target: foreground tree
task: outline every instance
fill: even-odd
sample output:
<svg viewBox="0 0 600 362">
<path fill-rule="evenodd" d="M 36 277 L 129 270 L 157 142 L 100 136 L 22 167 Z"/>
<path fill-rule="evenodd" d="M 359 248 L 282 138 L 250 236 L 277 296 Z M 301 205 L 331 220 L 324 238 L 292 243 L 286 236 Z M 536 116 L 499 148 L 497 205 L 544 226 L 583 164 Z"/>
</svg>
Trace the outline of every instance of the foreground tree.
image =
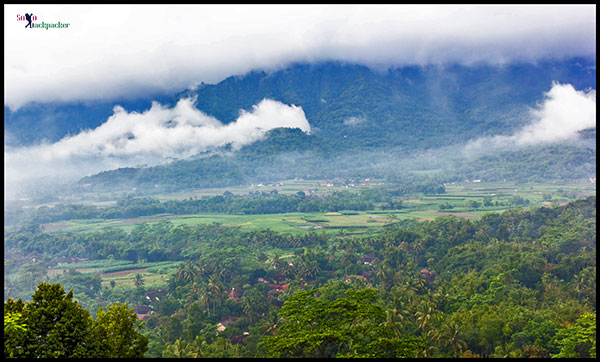
<svg viewBox="0 0 600 362">
<path fill-rule="evenodd" d="M 105 313 L 100 307 L 97 321 L 77 301 L 73 300 L 73 290 L 65 293 L 64 286 L 42 282 L 35 291 L 30 302 L 8 298 L 4 305 L 5 324 L 4 343 L 4 357 L 39 358 L 90 358 L 123 357 L 142 357 L 147 348 L 148 339 L 139 333 L 140 324 L 132 310 L 128 310 L 126 305 L 110 305 Z"/>
<path fill-rule="evenodd" d="M 94 357 L 97 353 L 98 345 L 92 332 L 92 326 L 93 320 L 89 312 L 81 307 L 73 298 L 73 292 L 65 293 L 64 288 L 59 284 L 50 284 L 42 282 L 37 288 L 32 297 L 32 302 L 23 303 L 20 298 L 17 302 L 9 298 L 5 304 L 5 313 L 21 313 L 21 320 L 27 327 L 23 333 L 12 333 L 4 335 L 5 349 L 5 356 L 40 358 L 61 358 L 66 357 L 79 358 Z"/>
<path fill-rule="evenodd" d="M 106 312 L 102 308 L 98 308 L 96 321 L 94 325 L 94 331 L 100 345 L 100 350 L 97 357 L 112 358 L 141 358 L 148 347 L 148 338 L 139 332 L 142 326 L 142 324 L 133 310 L 128 309 L 127 304 L 119 304 L 108 305 Z"/>
<path fill-rule="evenodd" d="M 18 348 L 20 348 L 17 341 L 20 341 L 23 337 L 23 336 L 27 331 L 27 326 L 22 320 L 22 314 L 18 312 L 14 312 L 6 311 L 5 307 L 4 320 L 4 342 L 4 353 L 5 357 L 13 358 L 18 356 Z"/>
</svg>

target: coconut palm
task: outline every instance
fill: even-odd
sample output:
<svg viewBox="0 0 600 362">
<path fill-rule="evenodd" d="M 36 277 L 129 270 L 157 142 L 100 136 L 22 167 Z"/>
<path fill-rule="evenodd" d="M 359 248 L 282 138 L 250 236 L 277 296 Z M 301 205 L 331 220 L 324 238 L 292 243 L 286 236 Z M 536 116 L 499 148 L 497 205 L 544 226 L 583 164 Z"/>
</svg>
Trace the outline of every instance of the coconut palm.
<svg viewBox="0 0 600 362">
<path fill-rule="evenodd" d="M 433 330 L 432 336 L 435 341 L 451 348 L 453 353 L 453 357 L 459 357 L 463 350 L 467 349 L 467 344 L 465 340 L 461 336 L 459 327 L 457 323 L 453 321 L 448 322 L 450 323 L 445 323 L 438 329 Z"/>
<path fill-rule="evenodd" d="M 400 338 L 402 334 L 402 324 L 405 318 L 405 311 L 401 311 L 395 308 L 386 311 L 386 321 L 381 324 L 390 328 L 393 333 L 396 337 Z"/>
<path fill-rule="evenodd" d="M 193 358 L 197 357 L 197 353 L 194 351 L 194 347 L 190 344 L 177 340 L 172 344 L 168 343 L 165 349 L 162 354 L 162 358 Z"/>
<path fill-rule="evenodd" d="M 202 284 L 199 288 L 199 295 L 198 302 L 199 300 L 201 306 L 207 311 L 207 314 L 210 318 L 210 291 L 207 284 Z"/>
<path fill-rule="evenodd" d="M 185 262 L 187 263 L 180 264 L 177 269 L 176 274 L 176 278 L 183 281 L 188 282 L 192 282 L 196 279 L 198 272 L 197 268 L 195 266 L 192 262 Z"/>
<path fill-rule="evenodd" d="M 213 313 L 216 309 L 216 304 L 220 305 L 223 299 L 223 288 L 217 277 L 216 278 L 214 275 L 209 277 L 208 286 L 209 291 L 211 298 L 213 302 Z"/>
<path fill-rule="evenodd" d="M 134 283 L 137 289 L 138 288 L 142 288 L 144 287 L 144 283 L 143 276 L 139 273 L 138 272 L 135 276 L 135 280 Z"/>
<path fill-rule="evenodd" d="M 428 327 L 432 317 L 436 310 L 436 305 L 428 301 L 424 301 L 419 305 L 418 309 L 415 314 L 417 317 L 417 322 L 419 323 L 419 327 L 424 331 Z"/>
<path fill-rule="evenodd" d="M 270 267 L 276 269 L 274 270 L 279 270 L 283 264 L 283 262 L 281 259 L 281 255 L 280 253 L 277 249 L 272 256 L 268 258 L 267 263 Z"/>
</svg>

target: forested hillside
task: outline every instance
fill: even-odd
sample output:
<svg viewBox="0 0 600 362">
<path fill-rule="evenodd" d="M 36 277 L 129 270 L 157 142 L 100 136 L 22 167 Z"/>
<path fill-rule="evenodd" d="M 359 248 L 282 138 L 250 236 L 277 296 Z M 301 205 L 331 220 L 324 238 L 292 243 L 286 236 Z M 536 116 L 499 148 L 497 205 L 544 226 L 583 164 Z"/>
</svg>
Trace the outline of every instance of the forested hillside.
<svg viewBox="0 0 600 362">
<path fill-rule="evenodd" d="M 81 178 L 78 182 L 78 190 L 85 191 L 128 190 L 135 188 L 148 193 L 169 192 L 181 189 L 229 186 L 255 183 L 274 182 L 293 178 L 322 179 L 372 177 L 410 184 L 427 182 L 440 184 L 468 179 L 482 179 L 486 181 L 542 182 L 567 181 L 596 177 L 596 154 L 594 146 L 587 144 L 557 144 L 538 145 L 467 157 L 461 155 L 460 149 L 420 151 L 409 151 L 404 148 L 374 147 L 367 151 L 351 147 L 341 142 L 328 140 L 312 135 L 307 135 L 298 129 L 277 128 L 267 133 L 264 139 L 235 152 L 227 151 L 202 155 L 192 159 L 175 161 L 169 164 L 150 167 L 120 168 Z M 437 177 L 416 177 L 411 171 L 438 170 Z"/>
<path fill-rule="evenodd" d="M 376 71 L 363 66 L 333 62 L 314 64 L 298 64 L 272 72 L 256 71 L 243 76 L 232 76 L 215 85 L 203 84 L 196 89 L 183 92 L 174 97 L 195 96 L 199 109 L 227 123 L 236 120 L 240 109 L 248 109 L 264 98 L 271 98 L 285 103 L 302 106 L 315 134 L 327 139 L 339 140 L 343 137 L 363 147 L 399 145 L 419 149 L 436 147 L 465 142 L 469 139 L 491 134 L 507 134 L 527 121 L 521 118 L 528 107 L 533 107 L 551 87 L 553 81 L 572 84 L 577 89 L 595 88 L 595 68 L 588 68 L 589 62 L 582 59 L 570 59 L 563 61 L 541 62 L 537 64 L 511 64 L 504 66 L 409 66 Z"/>
<path fill-rule="evenodd" d="M 592 196 L 561 206 L 514 209 L 501 214 L 489 213 L 474 221 L 446 215 L 431 221 L 392 221 L 378 233 L 352 237 L 314 232 L 297 235 L 278 234 L 269 230 L 245 231 L 216 224 L 191 228 L 171 225 L 167 220 L 152 225 L 141 224 L 130 232 L 104 230 L 86 233 L 48 233 L 32 227 L 5 232 L 5 252 L 10 253 L 43 253 L 48 258 L 68 254 L 93 259 L 162 260 L 181 261 L 170 276 L 166 289 L 159 291 L 146 289 L 142 275 L 138 272 L 134 289 L 100 284 L 98 276 L 72 271 L 46 278 L 44 267 L 29 267 L 30 279 L 48 278 L 74 289 L 75 296 L 91 309 L 117 301 L 139 306 L 152 306 L 141 331 L 149 338 L 147 357 L 502 357 L 595 357 L 596 269 L 596 197 Z M 5 264 L 5 272 L 17 266 Z"/>
</svg>

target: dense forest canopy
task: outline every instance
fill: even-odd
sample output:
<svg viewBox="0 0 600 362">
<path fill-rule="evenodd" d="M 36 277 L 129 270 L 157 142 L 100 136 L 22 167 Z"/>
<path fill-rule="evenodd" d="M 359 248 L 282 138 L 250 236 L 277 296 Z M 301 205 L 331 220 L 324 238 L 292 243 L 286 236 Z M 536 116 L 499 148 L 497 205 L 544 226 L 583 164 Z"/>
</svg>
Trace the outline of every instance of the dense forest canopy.
<svg viewBox="0 0 600 362">
<path fill-rule="evenodd" d="M 415 357 L 595 357 L 596 259 L 596 197 L 592 196 L 562 206 L 518 208 L 501 213 L 488 213 L 476 221 L 446 215 L 431 221 L 408 220 L 390 223 L 377 233 L 351 237 L 314 232 L 298 235 L 280 234 L 267 230 L 249 232 L 216 224 L 191 228 L 171 225 L 168 221 L 138 225 L 130 232 L 108 230 L 83 233 L 48 233 L 34 227 L 24 227 L 5 233 L 5 252 L 45 255 L 42 259 L 71 255 L 92 260 L 126 260 L 130 262 L 179 261 L 161 292 L 145 287 L 143 276 L 138 272 L 134 288 L 103 285 L 99 275 L 72 271 L 48 277 L 43 262 L 28 264 L 29 278 L 59 281 L 75 292 L 74 296 L 91 309 L 118 301 L 133 305 L 151 307 L 153 314 L 143 322 L 142 332 L 149 340 L 146 356 L 167 357 Z M 23 283 L 17 281 L 7 287 L 18 289 Z M 18 267 L 5 264 L 5 272 Z M 161 296 L 149 301 L 148 295 Z M 105 272 L 120 270 L 115 266 Z"/>
</svg>

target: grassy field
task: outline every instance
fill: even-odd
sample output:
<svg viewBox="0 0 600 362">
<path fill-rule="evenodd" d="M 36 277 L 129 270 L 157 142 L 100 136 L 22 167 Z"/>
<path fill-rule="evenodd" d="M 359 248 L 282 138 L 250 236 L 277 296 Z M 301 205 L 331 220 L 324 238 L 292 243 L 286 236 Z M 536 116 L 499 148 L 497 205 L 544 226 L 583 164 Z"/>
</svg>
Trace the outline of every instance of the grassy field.
<svg viewBox="0 0 600 362">
<path fill-rule="evenodd" d="M 561 184 L 516 184 L 507 182 L 495 183 L 472 182 L 446 186 L 446 193 L 439 195 L 420 195 L 403 198 L 403 208 L 399 210 L 376 210 L 356 212 L 268 214 L 248 215 L 208 214 L 178 215 L 164 214 L 128 219 L 103 220 L 99 219 L 85 220 L 73 220 L 44 225 L 47 231 L 64 232 L 83 232 L 109 228 L 119 228 L 129 233 L 138 223 L 152 223 L 167 219 L 175 225 L 194 227 L 199 225 L 217 223 L 227 226 L 239 227 L 246 230 L 267 229 L 283 233 L 303 233 L 313 230 L 322 230 L 328 233 L 337 233 L 341 230 L 363 233 L 393 221 L 411 218 L 430 220 L 443 215 L 452 215 L 469 218 L 477 218 L 488 212 L 500 212 L 513 207 L 510 202 L 516 195 L 530 202 L 525 207 L 566 203 L 571 200 L 596 194 L 595 183 Z M 171 195 L 175 198 L 221 194 L 226 191 L 243 194 L 261 189 L 268 190 L 275 189 L 280 193 L 292 193 L 300 191 L 329 192 L 342 188 L 338 186 L 327 186 L 327 181 L 303 181 L 295 180 L 264 186 L 253 185 L 248 187 L 211 189 L 204 190 L 200 193 L 193 192 Z M 483 206 L 485 199 L 492 203 L 488 206 Z M 451 208 L 440 208 L 444 205 Z"/>
<path fill-rule="evenodd" d="M 145 287 L 150 288 L 164 287 L 167 281 L 168 276 L 177 266 L 180 262 L 167 261 L 159 262 L 140 262 L 136 263 L 125 260 L 103 259 L 105 260 L 95 260 L 73 263 L 62 264 L 49 268 L 48 275 L 60 274 L 69 269 L 74 269 L 79 273 L 99 274 L 102 279 L 102 286 L 109 286 L 111 281 L 115 281 L 115 287 L 134 287 L 135 275 L 139 273 L 143 278 Z"/>
</svg>

